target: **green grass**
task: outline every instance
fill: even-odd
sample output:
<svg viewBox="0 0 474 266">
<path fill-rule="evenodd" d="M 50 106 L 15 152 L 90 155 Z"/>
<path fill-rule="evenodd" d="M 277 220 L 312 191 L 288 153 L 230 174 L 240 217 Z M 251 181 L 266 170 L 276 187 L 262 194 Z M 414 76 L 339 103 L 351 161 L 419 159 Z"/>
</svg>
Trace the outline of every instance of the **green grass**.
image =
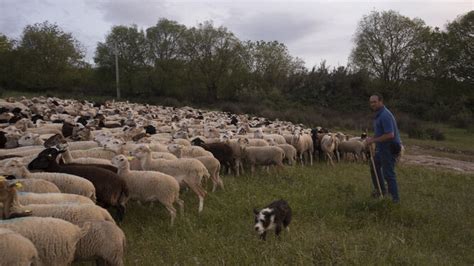
<svg viewBox="0 0 474 266">
<path fill-rule="evenodd" d="M 260 265 L 357 264 L 370 265 L 393 264 L 419 264 L 466 265 L 474 263 L 474 213 L 472 205 L 474 198 L 474 176 L 429 170 L 417 167 L 398 167 L 398 173 L 402 203 L 394 206 L 389 200 L 376 200 L 369 197 L 371 190 L 367 165 L 344 163 L 332 168 L 321 163 L 311 167 L 289 167 L 280 173 L 268 175 L 262 172 L 252 177 L 247 175 L 239 177 L 224 176 L 226 190 L 210 193 L 206 199 L 203 214 L 197 215 L 197 200 L 191 192 L 185 192 L 182 197 L 185 201 L 185 217 L 177 217 L 174 228 L 169 226 L 169 215 L 159 203 L 152 206 L 129 203 L 123 229 L 127 237 L 127 252 L 125 260 L 127 265 L 193 265 L 197 264 L 210 265 Z M 283 231 L 280 241 L 271 233 L 266 242 L 260 241 L 253 231 L 253 207 L 260 208 L 274 200 L 285 198 L 293 209 L 293 219 L 290 232 Z"/>
</svg>

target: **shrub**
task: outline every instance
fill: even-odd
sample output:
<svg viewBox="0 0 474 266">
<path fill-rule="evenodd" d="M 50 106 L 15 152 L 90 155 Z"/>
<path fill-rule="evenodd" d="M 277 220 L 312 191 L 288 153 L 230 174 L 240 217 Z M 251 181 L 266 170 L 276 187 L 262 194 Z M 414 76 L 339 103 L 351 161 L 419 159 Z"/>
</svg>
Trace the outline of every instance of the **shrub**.
<svg viewBox="0 0 474 266">
<path fill-rule="evenodd" d="M 445 140 L 446 138 L 444 134 L 439 129 L 435 128 L 428 128 L 424 131 L 426 132 L 426 137 L 432 140 L 441 141 Z"/>
<path fill-rule="evenodd" d="M 453 126 L 461 128 L 469 128 L 474 122 L 473 114 L 469 111 L 465 110 L 455 115 L 451 116 L 450 121 L 453 125 Z"/>
</svg>

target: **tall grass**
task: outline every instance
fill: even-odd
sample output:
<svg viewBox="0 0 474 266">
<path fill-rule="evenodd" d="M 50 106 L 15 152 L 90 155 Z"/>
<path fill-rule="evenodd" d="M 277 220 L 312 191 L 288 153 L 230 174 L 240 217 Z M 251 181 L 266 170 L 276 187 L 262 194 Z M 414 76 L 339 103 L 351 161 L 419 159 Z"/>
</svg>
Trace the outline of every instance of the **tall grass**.
<svg viewBox="0 0 474 266">
<path fill-rule="evenodd" d="M 185 201 L 185 216 L 177 219 L 174 227 L 169 227 L 169 216 L 162 205 L 147 205 L 129 204 L 123 228 L 127 238 L 126 265 L 196 265 L 225 265 L 342 264 L 422 264 L 465 265 L 474 263 L 473 243 L 474 235 L 474 212 L 472 206 L 474 198 L 474 176 L 429 170 L 417 167 L 401 166 L 398 170 L 401 198 L 401 205 L 393 205 L 390 200 L 376 200 L 369 197 L 371 190 L 367 165 L 343 163 L 333 168 L 320 163 L 312 167 L 290 167 L 279 173 L 268 174 L 261 172 L 253 176 L 245 175 L 240 177 L 224 176 L 226 190 L 209 194 L 205 201 L 204 211 L 198 216 L 197 209 L 197 200 L 191 192 L 184 192 L 182 197 Z M 286 199 L 293 209 L 294 215 L 289 232 L 283 232 L 280 240 L 270 234 L 266 242 L 259 240 L 253 231 L 253 207 L 259 208 L 280 197 Z"/>
</svg>

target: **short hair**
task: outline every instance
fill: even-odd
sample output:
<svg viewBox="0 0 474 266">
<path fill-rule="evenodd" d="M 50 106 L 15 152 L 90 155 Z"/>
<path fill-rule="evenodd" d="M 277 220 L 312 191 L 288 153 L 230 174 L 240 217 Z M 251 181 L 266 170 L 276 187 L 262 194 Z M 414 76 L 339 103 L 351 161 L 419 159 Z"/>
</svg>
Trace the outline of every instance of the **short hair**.
<svg viewBox="0 0 474 266">
<path fill-rule="evenodd" d="M 383 101 L 383 96 L 380 94 L 374 94 L 370 97 L 376 96 L 374 97 L 377 97 L 379 101 Z"/>
</svg>

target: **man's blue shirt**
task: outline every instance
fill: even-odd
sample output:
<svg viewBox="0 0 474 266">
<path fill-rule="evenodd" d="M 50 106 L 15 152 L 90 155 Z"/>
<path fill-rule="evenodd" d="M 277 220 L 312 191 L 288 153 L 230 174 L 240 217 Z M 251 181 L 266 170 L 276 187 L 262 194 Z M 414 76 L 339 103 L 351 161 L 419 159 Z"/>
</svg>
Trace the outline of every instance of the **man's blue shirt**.
<svg viewBox="0 0 474 266">
<path fill-rule="evenodd" d="M 395 119 L 392 113 L 384 106 L 379 110 L 377 111 L 375 120 L 374 125 L 375 137 L 379 137 L 385 134 L 393 132 L 394 133 L 394 137 L 391 141 L 381 142 L 376 143 L 378 148 L 387 147 L 392 142 L 396 143 L 401 144 L 399 132 Z"/>
</svg>

